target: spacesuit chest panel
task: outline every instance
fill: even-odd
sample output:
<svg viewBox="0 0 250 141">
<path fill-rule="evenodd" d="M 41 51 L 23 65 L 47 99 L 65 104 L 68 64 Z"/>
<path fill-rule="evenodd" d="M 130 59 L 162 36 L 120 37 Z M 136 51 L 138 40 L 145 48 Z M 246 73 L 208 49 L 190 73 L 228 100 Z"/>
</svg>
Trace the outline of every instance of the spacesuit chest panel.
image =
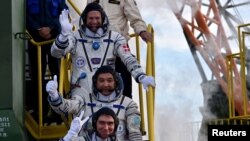
<svg viewBox="0 0 250 141">
<path fill-rule="evenodd" d="M 82 87 L 84 86 L 88 90 L 86 91 L 91 92 L 92 84 L 92 77 L 94 73 L 97 69 L 98 68 L 103 65 L 110 65 L 114 67 L 115 63 L 115 54 L 114 56 L 115 49 L 115 45 L 114 43 L 117 37 L 113 35 L 113 32 L 110 32 L 105 36 L 99 39 L 90 38 L 83 35 L 79 32 L 76 32 L 75 36 L 76 42 L 75 47 L 72 51 L 72 57 L 71 55 L 72 63 L 72 71 L 71 84 L 75 86 Z"/>
<path fill-rule="evenodd" d="M 120 103 L 120 99 L 116 101 L 108 103 L 104 103 L 93 99 L 92 103 L 90 100 L 87 102 L 85 103 L 87 104 L 86 113 L 89 113 L 90 115 L 94 114 L 91 112 L 96 112 L 97 111 L 103 107 L 108 107 L 112 109 L 112 111 L 113 109 L 115 113 L 118 113 L 119 110 L 119 114 L 118 115 L 119 119 L 124 120 L 125 120 L 125 114 L 126 104 L 124 103 Z M 92 110 L 93 108 L 93 111 Z"/>
<path fill-rule="evenodd" d="M 77 46 L 76 55 L 75 53 L 74 63 L 77 68 L 80 69 L 86 68 L 91 70 L 92 71 L 98 68 L 103 65 L 110 65 L 114 64 L 114 59 L 115 57 L 113 52 L 114 50 L 114 45 L 112 42 L 112 40 L 104 39 L 106 38 L 103 38 L 99 39 L 87 39 L 89 40 L 78 39 Z"/>
</svg>

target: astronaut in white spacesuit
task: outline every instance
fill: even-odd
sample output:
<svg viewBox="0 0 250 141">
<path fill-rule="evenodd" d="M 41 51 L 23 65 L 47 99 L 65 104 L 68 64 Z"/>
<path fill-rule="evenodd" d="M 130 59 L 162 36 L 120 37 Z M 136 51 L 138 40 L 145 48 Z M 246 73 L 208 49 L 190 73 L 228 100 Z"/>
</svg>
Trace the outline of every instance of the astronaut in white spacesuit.
<svg viewBox="0 0 250 141">
<path fill-rule="evenodd" d="M 84 111 L 84 117 L 90 116 L 101 108 L 104 107 L 108 107 L 112 109 L 116 114 L 119 120 L 119 125 L 116 134 L 119 141 L 142 141 L 142 136 L 140 128 L 141 118 L 138 108 L 137 104 L 130 98 L 123 95 L 122 96 L 123 86 L 122 80 L 119 74 L 110 66 L 104 65 L 97 69 L 97 70 L 93 76 L 92 80 L 93 82 L 92 93 L 87 96 L 83 94 L 86 89 L 81 88 L 72 90 L 74 91 L 74 95 L 72 95 L 71 99 L 64 99 L 58 92 L 58 84 L 56 78 L 52 80 L 47 83 L 46 89 L 49 94 L 48 100 L 53 110 L 60 114 L 73 114 L 77 117 L 81 111 Z M 91 122 L 88 122 L 80 133 L 80 135 L 87 131 L 87 130 L 91 130 Z"/>
<path fill-rule="evenodd" d="M 152 42 L 153 40 L 153 35 L 149 32 L 147 30 L 147 26 L 145 21 L 143 20 L 138 7 L 137 8 L 136 0 L 87 0 L 87 3 L 96 2 L 100 5 L 101 5 L 108 17 L 110 25 L 110 29 L 117 32 L 121 34 L 129 41 L 130 37 L 129 32 L 130 26 L 134 31 L 138 36 L 139 36 L 146 42 Z M 132 98 L 132 80 L 131 73 L 127 70 L 125 65 L 122 62 L 118 55 L 116 58 L 115 67 L 116 71 L 121 74 L 124 84 L 124 89 L 123 94 L 128 97 Z"/>
<path fill-rule="evenodd" d="M 107 107 L 103 107 L 93 114 L 92 118 L 92 122 L 93 130 L 84 132 L 84 135 L 78 135 L 81 129 L 89 118 L 90 117 L 87 117 L 83 118 L 84 112 L 82 110 L 79 117 L 75 117 L 71 123 L 70 129 L 69 130 L 65 136 L 58 141 L 118 141 L 116 135 L 116 131 L 118 127 L 119 123 L 119 120 L 113 110 Z"/>
<path fill-rule="evenodd" d="M 155 87 L 154 77 L 146 75 L 135 57 L 131 53 L 129 48 L 128 48 L 126 39 L 122 35 L 117 32 L 109 30 L 109 22 L 107 17 L 105 13 L 100 5 L 96 3 L 91 3 L 86 6 L 81 16 L 80 22 L 83 22 L 80 27 L 79 30 L 72 32 L 72 25 L 69 21 L 68 16 L 69 13 L 68 10 L 63 10 L 60 16 L 60 22 L 62 30 L 60 35 L 56 39 L 52 46 L 51 52 L 52 56 L 59 58 L 64 57 L 67 53 L 71 53 L 72 63 L 72 67 L 71 84 L 72 88 L 85 88 L 87 93 L 91 93 L 92 82 L 91 80 L 94 73 L 96 69 L 104 65 L 109 65 L 115 68 L 115 62 L 116 56 L 119 56 L 124 64 L 125 64 L 128 70 L 136 81 L 142 83 L 144 88 L 147 90 L 148 86 Z"/>
</svg>

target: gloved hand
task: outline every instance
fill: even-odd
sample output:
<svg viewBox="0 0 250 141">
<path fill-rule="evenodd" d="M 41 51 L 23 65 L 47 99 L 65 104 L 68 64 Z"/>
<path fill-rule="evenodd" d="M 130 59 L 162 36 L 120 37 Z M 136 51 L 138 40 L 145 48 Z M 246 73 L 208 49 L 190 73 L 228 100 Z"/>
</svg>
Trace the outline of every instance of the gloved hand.
<svg viewBox="0 0 250 141">
<path fill-rule="evenodd" d="M 46 87 L 46 91 L 49 93 L 49 97 L 50 96 L 52 101 L 58 99 L 59 97 L 59 95 L 57 89 L 58 88 L 57 77 L 55 74 L 53 80 L 51 80 L 47 83 Z"/>
<path fill-rule="evenodd" d="M 69 17 L 68 19 L 69 11 L 65 9 L 63 10 L 62 11 L 59 17 L 59 21 L 61 26 L 61 34 L 64 36 L 66 36 L 71 33 L 73 25 L 69 22 Z"/>
<path fill-rule="evenodd" d="M 70 128 L 68 132 L 64 138 L 63 137 L 64 141 L 69 141 L 73 138 L 71 137 L 76 137 L 80 131 L 83 125 L 89 118 L 89 116 L 83 119 L 82 120 L 84 113 L 84 111 L 82 110 L 79 117 L 76 117 L 72 120 Z"/>
<path fill-rule="evenodd" d="M 139 81 L 143 86 L 146 91 L 148 91 L 148 86 L 151 85 L 149 86 L 155 87 L 155 82 L 154 77 L 145 75 L 141 75 L 141 77 L 140 75 L 138 79 Z"/>
</svg>

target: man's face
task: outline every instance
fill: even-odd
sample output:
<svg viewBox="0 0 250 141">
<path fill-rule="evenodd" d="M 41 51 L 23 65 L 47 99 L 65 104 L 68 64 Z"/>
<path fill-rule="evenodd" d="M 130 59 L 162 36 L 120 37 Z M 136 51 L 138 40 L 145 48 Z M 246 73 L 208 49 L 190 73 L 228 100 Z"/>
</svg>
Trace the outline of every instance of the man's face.
<svg viewBox="0 0 250 141">
<path fill-rule="evenodd" d="M 101 28 L 102 22 L 101 13 L 98 11 L 90 11 L 89 13 L 88 11 L 86 23 L 88 28 L 93 32 L 96 32 L 97 31 L 100 26 Z"/>
<path fill-rule="evenodd" d="M 115 125 L 113 117 L 109 115 L 101 115 L 98 119 L 96 123 L 96 130 L 99 135 L 102 139 L 105 139 L 109 137 L 114 131 Z"/>
<path fill-rule="evenodd" d="M 115 89 L 115 81 L 113 75 L 110 73 L 101 73 L 103 74 L 99 74 L 98 78 L 97 76 L 97 81 L 96 86 L 98 90 L 99 91 L 105 96 L 107 96 L 111 94 Z"/>
</svg>

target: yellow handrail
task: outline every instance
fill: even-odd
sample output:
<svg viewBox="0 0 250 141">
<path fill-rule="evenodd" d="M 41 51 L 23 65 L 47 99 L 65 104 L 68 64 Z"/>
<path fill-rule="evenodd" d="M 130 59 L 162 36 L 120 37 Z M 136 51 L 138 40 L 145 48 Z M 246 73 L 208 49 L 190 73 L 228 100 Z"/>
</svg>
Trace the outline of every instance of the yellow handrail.
<svg viewBox="0 0 250 141">
<path fill-rule="evenodd" d="M 26 110 L 25 115 L 25 125 L 28 130 L 33 137 L 39 140 L 40 139 L 58 139 L 64 136 L 68 130 L 69 129 L 65 128 L 69 126 L 68 122 L 63 119 L 65 123 L 65 125 L 50 125 L 48 126 L 44 125 L 43 120 L 43 105 L 43 101 L 42 85 L 42 75 L 41 48 L 44 45 L 54 42 L 54 39 L 46 41 L 40 42 L 36 42 L 33 38 L 28 41 L 30 42 L 37 47 L 37 53 L 38 77 L 38 124 L 34 119 Z M 64 76 L 63 71 L 60 71 L 60 78 L 60 82 L 63 80 Z M 62 64 L 64 62 L 61 58 L 61 68 L 65 66 Z M 60 92 L 61 92 L 63 87 L 61 86 L 59 86 Z M 29 34 L 27 31 L 26 32 Z"/>
<path fill-rule="evenodd" d="M 155 97 L 155 88 L 149 87 L 149 89 L 147 93 L 147 103 L 148 121 L 149 139 L 150 141 L 154 141 L 154 132 L 155 134 L 154 125 L 154 119 Z M 146 74 L 149 75 L 153 76 L 155 79 L 155 64 L 154 47 L 154 38 L 153 39 L 152 43 L 148 42 L 147 45 L 147 55 L 146 70 Z M 153 34 L 153 37 L 154 35 L 154 31 L 151 25 L 149 25 L 147 30 Z"/>
<path fill-rule="evenodd" d="M 38 124 L 39 122 L 39 127 L 42 127 L 43 125 L 42 107 L 43 107 L 42 104 L 43 104 L 42 101 L 42 71 L 41 73 L 42 69 L 41 54 L 41 49 L 42 45 L 45 45 L 53 42 L 55 40 L 50 40 L 41 42 L 37 42 L 33 39 L 30 40 L 30 41 L 33 45 L 37 46 L 37 57 L 38 63 L 37 61 L 38 69 L 38 84 L 37 82 L 38 86 L 38 105 L 39 103 L 38 109 L 39 119 Z"/>
<path fill-rule="evenodd" d="M 229 110 L 229 117 L 230 119 L 235 118 L 249 117 L 248 109 L 250 108 L 249 106 L 247 94 L 246 83 L 246 75 L 245 71 L 246 65 L 246 54 L 245 39 L 245 35 L 250 35 L 250 32 L 241 31 L 243 30 L 241 29 L 247 27 L 245 26 L 250 26 L 250 24 L 244 24 L 238 26 L 238 33 L 239 49 L 239 53 L 232 54 L 227 56 L 227 65 L 228 73 L 227 71 L 228 85 L 228 92 L 229 98 L 228 96 Z M 234 96 L 235 88 L 233 87 L 235 82 L 234 81 L 233 76 L 234 78 L 233 71 L 233 67 L 237 67 L 232 65 L 234 64 L 232 63 L 233 59 L 238 59 L 240 60 L 240 64 L 241 82 L 240 81 L 241 85 L 242 93 L 241 91 L 242 99 L 242 103 L 243 115 L 239 116 L 236 116 L 235 113 L 235 98 Z"/>
<path fill-rule="evenodd" d="M 68 2 L 77 13 L 79 15 L 81 15 L 81 13 L 79 9 L 77 7 L 72 0 L 68 0 Z"/>
<path fill-rule="evenodd" d="M 244 115 L 250 114 L 250 113 L 247 112 L 247 109 L 249 105 L 248 102 L 246 86 L 246 75 L 245 71 L 246 63 L 246 52 L 245 41 L 245 37 L 246 35 L 250 35 L 250 32 L 248 32 L 242 31 L 242 28 L 249 26 L 250 26 L 250 24 L 242 24 L 244 25 L 239 25 L 238 28 L 238 37 L 240 52 L 241 56 L 240 54 L 241 69 L 242 91 L 243 103 L 243 107 Z M 242 41 L 241 39 L 242 37 Z"/>
</svg>

